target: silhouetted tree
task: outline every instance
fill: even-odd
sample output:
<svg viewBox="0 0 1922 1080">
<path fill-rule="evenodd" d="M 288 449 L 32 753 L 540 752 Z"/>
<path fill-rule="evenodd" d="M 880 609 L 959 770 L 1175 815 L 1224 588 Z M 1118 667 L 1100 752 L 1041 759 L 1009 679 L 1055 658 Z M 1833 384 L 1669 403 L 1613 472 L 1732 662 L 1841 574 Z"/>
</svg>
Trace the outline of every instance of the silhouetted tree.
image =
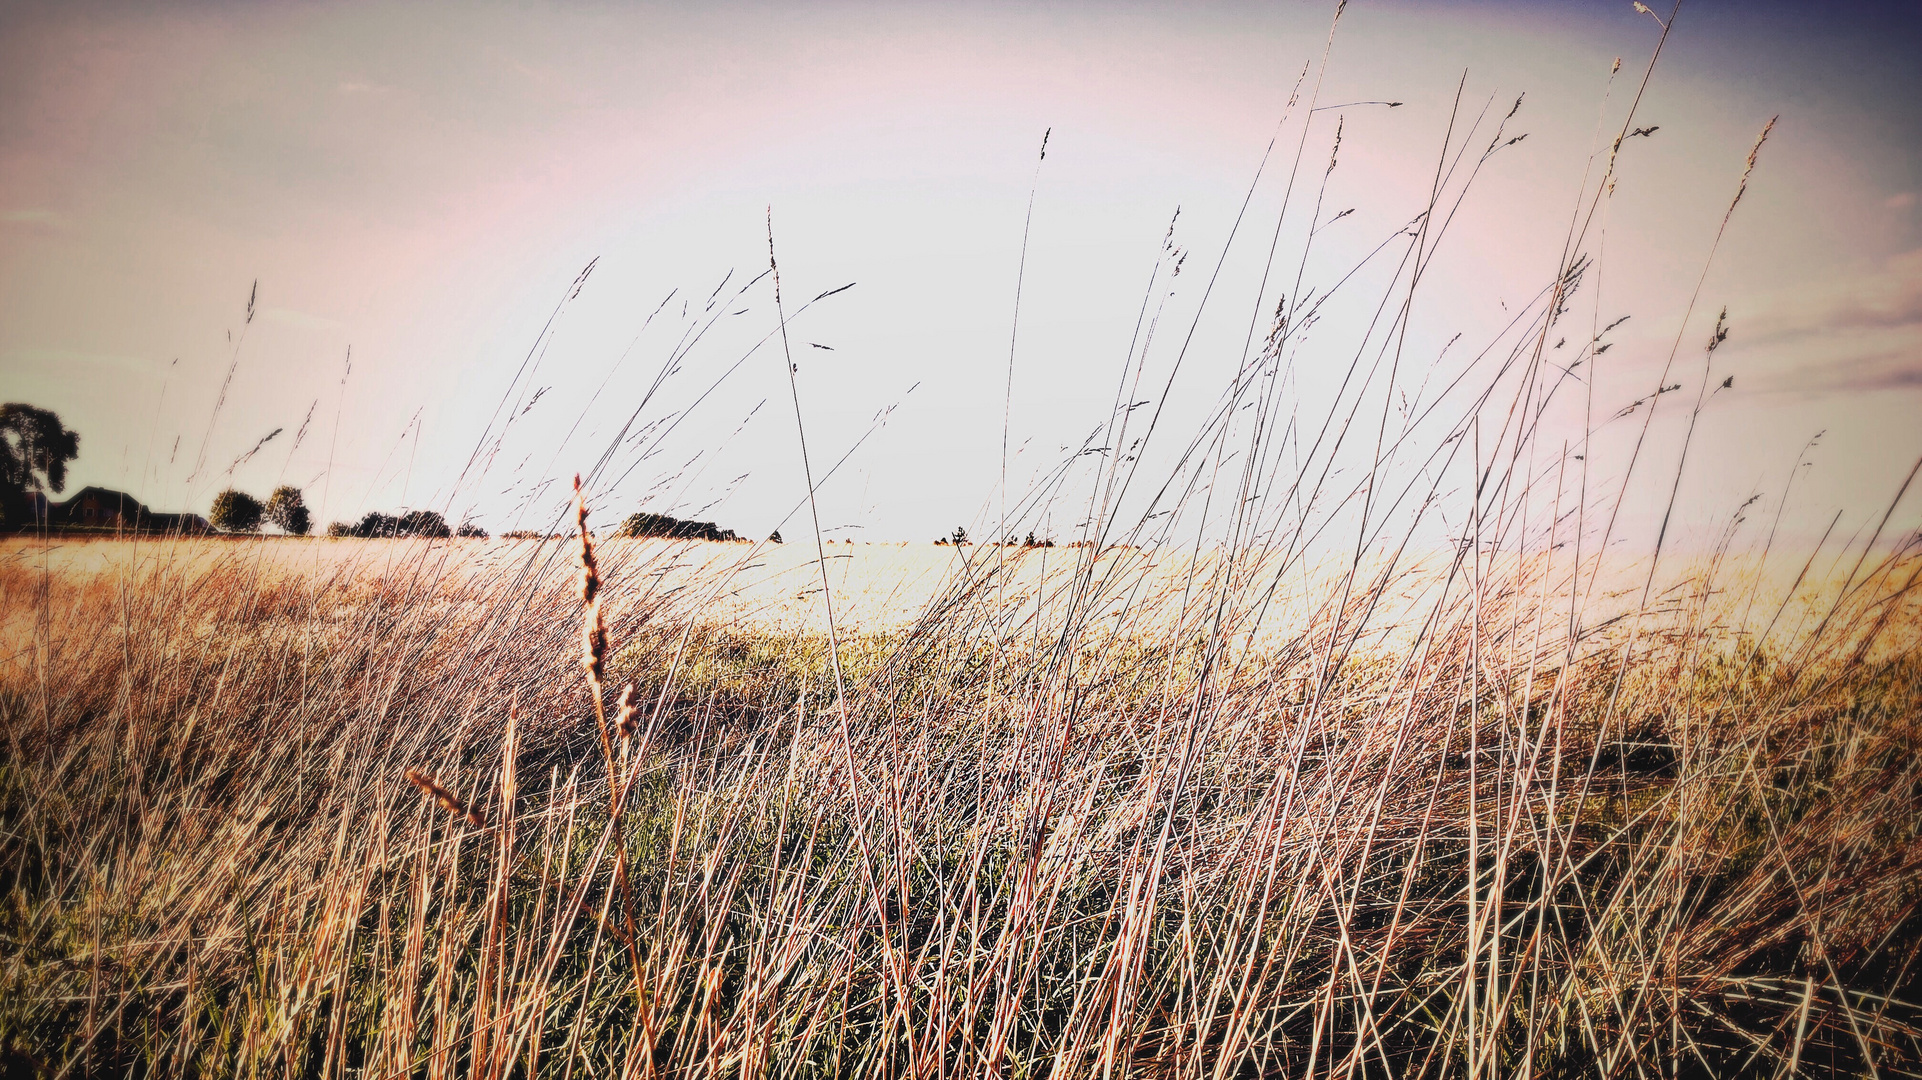
<svg viewBox="0 0 1922 1080">
<path fill-rule="evenodd" d="M 470 538 L 487 539 L 489 535 L 485 529 L 471 522 L 464 522 L 455 531 L 454 536 L 462 538 Z"/>
<path fill-rule="evenodd" d="M 60 493 L 65 487 L 67 462 L 78 456 L 78 434 L 64 428 L 55 412 L 26 404 L 8 403 L 0 406 L 0 516 L 6 524 L 25 525 L 34 522 L 32 494 L 45 492 Z"/>
<path fill-rule="evenodd" d="M 219 531 L 233 533 L 253 533 L 258 531 L 263 517 L 264 509 L 260 501 L 248 494 L 234 489 L 227 489 L 218 494 L 213 500 L 209 513 L 209 522 Z"/>
<path fill-rule="evenodd" d="M 365 538 L 391 537 L 399 534 L 399 518 L 376 511 L 368 512 L 353 528 L 352 535 Z"/>
<path fill-rule="evenodd" d="M 432 511 L 414 510 L 403 514 L 398 520 L 398 535 L 443 538 L 451 536 L 452 532 L 441 514 Z"/>
<path fill-rule="evenodd" d="M 642 512 L 628 516 L 616 532 L 618 536 L 630 538 L 659 537 L 716 541 L 730 541 L 740 539 L 732 530 L 721 529 L 714 522 L 700 522 L 680 519 L 665 515 Z"/>
<path fill-rule="evenodd" d="M 339 523 L 329 527 L 329 536 L 348 536 L 364 538 L 383 538 L 413 536 L 445 538 L 454 534 L 440 514 L 432 511 L 417 510 L 396 516 L 375 511 L 367 513 L 358 523 L 350 526 Z M 486 533 L 476 527 L 464 525 L 462 536 L 478 535 L 484 537 Z"/>
<path fill-rule="evenodd" d="M 281 486 L 274 491 L 267 502 L 264 512 L 266 519 L 290 535 L 305 536 L 311 531 L 311 516 L 304 504 L 302 492 L 297 488 L 290 486 Z"/>
</svg>

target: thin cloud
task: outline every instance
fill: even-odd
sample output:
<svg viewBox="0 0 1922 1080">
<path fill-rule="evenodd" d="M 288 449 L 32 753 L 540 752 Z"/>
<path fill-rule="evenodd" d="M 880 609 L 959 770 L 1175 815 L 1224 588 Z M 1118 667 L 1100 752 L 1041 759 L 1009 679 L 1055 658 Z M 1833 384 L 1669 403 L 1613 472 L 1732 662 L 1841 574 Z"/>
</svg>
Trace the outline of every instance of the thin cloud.
<svg viewBox="0 0 1922 1080">
<path fill-rule="evenodd" d="M 1800 393 L 1877 392 L 1901 391 L 1922 388 L 1922 352 L 1912 349 L 1885 351 L 1867 355 L 1844 357 L 1796 368 L 1767 388 Z"/>
<path fill-rule="evenodd" d="M 1922 388 L 1922 248 L 1888 258 L 1880 272 L 1847 276 L 1750 301 L 1752 315 L 1734 313 L 1730 355 L 1737 386 L 1772 393 L 1815 394 L 1897 392 Z"/>
<path fill-rule="evenodd" d="M 1889 258 L 1882 274 L 1849 277 L 1768 298 L 1743 330 L 1743 337 L 1753 344 L 1774 343 L 1813 336 L 1862 331 L 1922 330 L 1922 248 Z"/>
</svg>

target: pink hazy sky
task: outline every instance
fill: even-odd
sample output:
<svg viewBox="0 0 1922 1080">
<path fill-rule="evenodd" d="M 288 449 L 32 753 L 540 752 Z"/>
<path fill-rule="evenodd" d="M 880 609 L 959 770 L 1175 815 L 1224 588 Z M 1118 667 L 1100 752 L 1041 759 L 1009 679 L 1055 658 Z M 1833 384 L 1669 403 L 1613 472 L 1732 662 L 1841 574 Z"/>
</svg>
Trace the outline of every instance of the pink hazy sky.
<svg viewBox="0 0 1922 1080">
<path fill-rule="evenodd" d="M 766 268 L 766 208 L 773 207 L 787 307 L 853 281 L 790 323 L 817 475 L 893 410 L 820 491 L 830 536 L 927 539 L 995 504 L 1016 277 L 1037 143 L 1053 130 L 1035 190 L 1008 423 L 1016 495 L 1104 421 L 1168 219 L 1190 256 L 1147 366 L 1165 372 L 1299 74 L 1320 62 L 1333 4 L 1209 5 L 23 4 L 0 10 L 0 397 L 53 407 L 83 438 L 70 483 L 122 487 L 161 509 L 201 509 L 224 486 L 302 485 L 322 522 L 415 505 L 502 529 L 550 522 L 567 476 L 606 460 L 598 501 L 607 518 L 646 506 L 765 535 L 803 494 L 780 341 L 752 350 L 776 326 Z M 1715 362 L 1737 378 L 1703 415 L 1683 493 L 1705 523 L 1758 491 L 1773 499 L 1811 437 L 1824 430 L 1789 511 L 1793 522 L 1872 518 L 1922 450 L 1922 278 L 1916 18 L 1893 7 L 1685 3 L 1637 118 L 1660 131 L 1627 144 L 1578 307 L 1605 323 L 1629 315 L 1594 366 L 1597 409 L 1609 412 L 1646 393 L 1680 333 L 1685 368 L 1724 307 L 1733 332 Z M 1509 131 L 1529 138 L 1490 159 L 1460 208 L 1409 323 L 1408 393 L 1452 337 L 1479 349 L 1551 279 L 1599 129 L 1617 124 L 1661 27 L 1625 1 L 1455 4 L 1355 1 L 1343 13 L 1317 103 L 1304 144 L 1299 110 L 1283 131 L 1166 406 L 1172 443 L 1187 438 L 1240 362 L 1251 314 L 1291 285 L 1306 227 L 1299 201 L 1266 293 L 1261 271 L 1297 144 L 1306 181 L 1319 184 L 1338 122 L 1343 134 L 1302 285 L 1324 289 L 1423 208 L 1456 96 L 1482 136 L 1525 93 Z M 1335 306 L 1301 347 L 1298 396 L 1308 411 L 1329 399 L 1360 335 L 1341 336 L 1365 306 Z M 1685 327 L 1682 316 L 1757 131 L 1781 115 Z M 542 336 L 575 275 L 594 258 L 595 271 Z M 1597 470 L 1620 469 L 1619 439 L 1593 449 Z M 1672 450 L 1682 408 L 1654 432 Z"/>
</svg>

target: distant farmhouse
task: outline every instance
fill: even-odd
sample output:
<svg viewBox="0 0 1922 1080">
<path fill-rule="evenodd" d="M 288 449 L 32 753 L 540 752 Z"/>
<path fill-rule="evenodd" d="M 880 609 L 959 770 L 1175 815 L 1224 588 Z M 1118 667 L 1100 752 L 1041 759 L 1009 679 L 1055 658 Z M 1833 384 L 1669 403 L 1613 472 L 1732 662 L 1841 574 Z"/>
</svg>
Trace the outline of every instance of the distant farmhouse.
<svg viewBox="0 0 1922 1080">
<path fill-rule="evenodd" d="M 201 515 L 187 513 L 155 513 L 129 494 L 89 485 L 62 502 L 50 502 L 43 494 L 36 492 L 30 496 L 34 528 L 69 529 L 91 529 L 146 532 L 174 532 L 197 534 L 211 532 L 209 524 Z"/>
</svg>

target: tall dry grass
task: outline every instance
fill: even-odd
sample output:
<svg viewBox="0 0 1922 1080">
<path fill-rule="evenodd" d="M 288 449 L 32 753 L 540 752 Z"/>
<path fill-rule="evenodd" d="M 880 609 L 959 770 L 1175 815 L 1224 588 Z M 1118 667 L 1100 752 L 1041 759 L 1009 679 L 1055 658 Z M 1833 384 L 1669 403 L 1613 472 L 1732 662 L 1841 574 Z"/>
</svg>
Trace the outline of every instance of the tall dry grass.
<svg viewBox="0 0 1922 1080">
<path fill-rule="evenodd" d="M 1236 654 L 1191 625 L 1065 627 L 997 624 L 992 589 L 949 599 L 915 627 L 845 642 L 846 722 L 832 697 L 823 636 L 720 629 L 615 599 L 648 568 L 603 545 L 615 679 L 638 683 L 635 732 L 603 752 L 580 670 L 580 599 L 559 561 L 538 589 L 494 573 L 442 578 L 424 541 L 399 568 L 260 584 L 251 552 L 159 563 L 128 581 L 44 576 L 18 547 L 2 578 L 8 602 L 46 611 L 34 661 L 12 666 L 2 710 L 7 734 L 4 1030 L 14 1065 L 74 1074 L 629 1075 L 1686 1073 L 1914 1067 L 1918 1017 L 1907 988 L 1917 945 L 1920 666 L 1913 660 L 1912 555 L 1891 560 L 1835 608 L 1825 646 L 1759 653 L 1703 620 L 1731 603 L 1703 578 L 1624 655 L 1626 624 L 1570 642 L 1552 568 L 1527 559 L 1432 594 L 1429 625 L 1411 651 L 1331 664 L 1371 598 L 1319 602 L 1287 648 Z M 1878 625 L 1887 644 L 1862 661 L 1854 651 Z"/>
<path fill-rule="evenodd" d="M 991 535 L 1014 536 L 1057 509 L 1090 521 L 1086 547 L 965 547 L 912 620 L 858 627 L 717 618 L 749 563 L 693 559 L 677 545 L 577 538 L 482 547 L 467 541 L 315 541 L 305 547 L 150 539 L 90 567 L 47 542 L 15 542 L 0 560 L 3 904 L 0 908 L 0 1046 L 10 1069 L 55 1075 L 570 1076 L 1450 1076 L 1913 1075 L 1922 1065 L 1915 962 L 1922 945 L 1922 663 L 1916 659 L 1918 536 L 1886 529 L 1810 552 L 1737 530 L 1684 557 L 1669 526 L 1690 451 L 1657 466 L 1638 436 L 1614 492 L 1601 491 L 1593 399 L 1572 444 L 1543 420 L 1580 386 L 1555 375 L 1600 357 L 1599 331 L 1571 357 L 1548 343 L 1567 332 L 1632 109 L 1584 183 L 1561 266 L 1505 336 L 1456 368 L 1392 347 L 1447 224 L 1479 168 L 1513 141 L 1506 124 L 1460 115 L 1424 212 L 1383 242 L 1404 255 L 1325 415 L 1303 410 L 1295 362 L 1349 353 L 1303 335 L 1320 308 L 1283 303 L 1186 442 L 1163 431 L 1152 369 L 1174 386 L 1193 332 L 1163 326 L 1159 299 L 1184 255 L 1167 243 L 1101 438 L 997 513 Z M 1636 562 L 1616 556 L 1622 484 L 1668 490 L 1660 534 Z M 1617 426 L 1652 423 L 1689 356 L 1675 357 Z M 1686 382 L 1698 416 L 1713 396 L 1720 325 Z M 1171 466 L 1147 476 L 1145 444 L 1172 442 Z"/>
</svg>

